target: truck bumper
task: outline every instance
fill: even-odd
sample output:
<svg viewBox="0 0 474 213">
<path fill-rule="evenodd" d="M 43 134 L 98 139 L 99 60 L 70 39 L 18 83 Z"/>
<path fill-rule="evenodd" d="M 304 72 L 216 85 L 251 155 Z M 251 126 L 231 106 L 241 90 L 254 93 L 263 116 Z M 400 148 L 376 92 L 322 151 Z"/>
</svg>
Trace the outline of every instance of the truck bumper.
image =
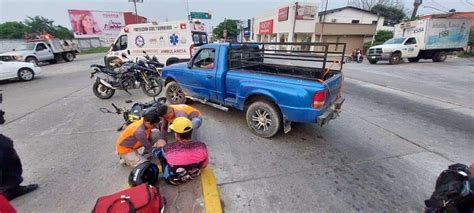
<svg viewBox="0 0 474 213">
<path fill-rule="evenodd" d="M 328 109 L 328 110 L 321 115 L 317 117 L 316 122 L 319 126 L 322 126 L 326 124 L 331 120 L 337 118 L 339 114 L 341 111 L 342 104 L 344 103 L 345 99 L 346 98 L 339 97 Z"/>
<path fill-rule="evenodd" d="M 367 58 L 368 60 L 373 61 L 382 61 L 389 60 L 391 55 L 391 53 L 381 53 L 383 54 L 378 54 L 368 55 Z"/>
</svg>

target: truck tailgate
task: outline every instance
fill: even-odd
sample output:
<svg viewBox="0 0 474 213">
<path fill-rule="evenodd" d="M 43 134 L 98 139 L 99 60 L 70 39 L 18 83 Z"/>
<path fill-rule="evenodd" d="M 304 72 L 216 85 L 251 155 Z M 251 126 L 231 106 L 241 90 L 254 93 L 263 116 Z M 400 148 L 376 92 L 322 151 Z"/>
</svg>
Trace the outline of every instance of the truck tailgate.
<svg viewBox="0 0 474 213">
<path fill-rule="evenodd" d="M 335 74 L 335 75 L 325 81 L 324 81 L 323 85 L 324 84 L 328 90 L 326 97 L 324 108 L 330 107 L 337 99 L 341 94 L 340 88 L 342 90 L 342 83 L 343 78 L 341 74 Z"/>
</svg>

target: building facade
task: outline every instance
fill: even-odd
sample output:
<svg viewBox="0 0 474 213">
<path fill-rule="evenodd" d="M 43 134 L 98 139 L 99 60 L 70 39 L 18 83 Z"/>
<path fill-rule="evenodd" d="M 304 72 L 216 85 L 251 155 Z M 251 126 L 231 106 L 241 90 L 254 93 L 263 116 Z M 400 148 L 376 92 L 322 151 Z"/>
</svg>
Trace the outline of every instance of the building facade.
<svg viewBox="0 0 474 213">
<path fill-rule="evenodd" d="M 252 32 L 251 40 L 261 42 L 308 42 L 315 41 L 314 29 L 315 24 L 318 20 L 317 11 L 317 7 L 315 4 L 299 3 L 293 3 L 284 5 L 269 11 L 265 14 L 257 17 L 252 18 Z"/>
<path fill-rule="evenodd" d="M 124 16 L 125 22 L 126 25 L 133 24 L 142 23 L 146 23 L 148 22 L 147 18 L 142 16 L 136 16 L 134 13 L 130 12 L 124 12 Z M 138 17 L 138 23 L 137 21 L 137 17 Z"/>
</svg>

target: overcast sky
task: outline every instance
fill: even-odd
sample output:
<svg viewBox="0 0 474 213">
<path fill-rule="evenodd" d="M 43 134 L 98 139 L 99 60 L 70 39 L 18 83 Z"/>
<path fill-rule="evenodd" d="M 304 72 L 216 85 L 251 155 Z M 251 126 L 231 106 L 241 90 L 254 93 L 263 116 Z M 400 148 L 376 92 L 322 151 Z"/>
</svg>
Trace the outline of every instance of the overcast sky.
<svg viewBox="0 0 474 213">
<path fill-rule="evenodd" d="M 52 19 L 58 24 L 71 28 L 67 13 L 67 9 L 80 9 L 106 11 L 115 11 L 126 12 L 134 10 L 133 3 L 129 3 L 128 0 L 0 0 L 0 23 L 8 21 L 22 21 L 28 16 L 35 16 L 37 15 Z M 207 23 L 211 25 L 216 25 L 225 18 L 244 20 L 276 8 L 283 4 L 291 2 L 295 2 L 295 0 L 189 0 L 189 11 L 211 11 L 214 19 Z M 144 0 L 144 3 L 138 3 L 138 14 L 146 17 L 151 21 L 179 20 L 186 19 L 186 0 Z M 424 14 L 439 13 L 453 8 L 459 11 L 474 11 L 474 0 L 424 0 L 422 6 L 419 11 L 419 14 Z M 328 9 L 346 6 L 348 0 L 329 0 Z M 402 0 L 406 8 L 411 11 L 413 7 L 413 0 Z M 321 0 L 301 0 L 298 2 L 312 2 L 321 7 Z"/>
</svg>

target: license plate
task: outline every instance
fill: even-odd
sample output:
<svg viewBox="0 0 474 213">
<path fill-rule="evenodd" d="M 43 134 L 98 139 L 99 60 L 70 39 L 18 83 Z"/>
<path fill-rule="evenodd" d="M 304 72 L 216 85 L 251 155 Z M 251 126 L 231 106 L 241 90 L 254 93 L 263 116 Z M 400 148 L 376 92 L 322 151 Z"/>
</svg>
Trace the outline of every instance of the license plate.
<svg viewBox="0 0 474 213">
<path fill-rule="evenodd" d="M 377 57 L 373 56 L 370 58 L 374 59 Z"/>
</svg>

